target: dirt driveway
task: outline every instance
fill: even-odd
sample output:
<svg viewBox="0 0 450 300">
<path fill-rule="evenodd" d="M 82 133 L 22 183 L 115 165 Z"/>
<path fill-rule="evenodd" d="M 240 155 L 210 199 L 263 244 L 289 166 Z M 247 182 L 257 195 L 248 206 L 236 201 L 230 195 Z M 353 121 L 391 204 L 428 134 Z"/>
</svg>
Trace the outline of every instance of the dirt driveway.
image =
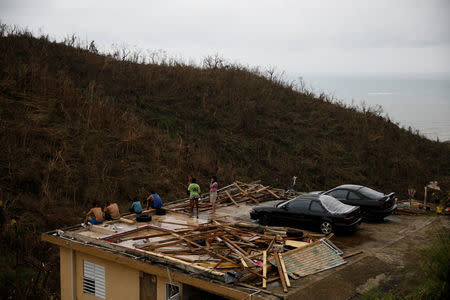
<svg viewBox="0 0 450 300">
<path fill-rule="evenodd" d="M 420 257 L 419 253 L 420 249 L 426 248 L 432 234 L 441 228 L 450 228 L 450 222 L 448 217 L 439 217 L 432 215 L 410 216 L 394 215 L 387 218 L 381 223 L 362 223 L 360 230 L 352 235 L 338 235 L 332 238 L 333 243 L 347 254 L 356 250 L 363 250 L 363 253 L 347 259 L 347 264 L 331 270 L 297 280 L 294 284 L 301 289 L 288 296 L 289 299 L 299 299 L 304 297 L 308 299 L 345 299 L 356 298 L 360 295 L 376 287 L 385 292 L 397 294 L 401 289 L 409 289 L 404 286 L 408 271 L 417 267 Z M 415 278 L 410 284 L 418 283 L 421 279 Z"/>
</svg>

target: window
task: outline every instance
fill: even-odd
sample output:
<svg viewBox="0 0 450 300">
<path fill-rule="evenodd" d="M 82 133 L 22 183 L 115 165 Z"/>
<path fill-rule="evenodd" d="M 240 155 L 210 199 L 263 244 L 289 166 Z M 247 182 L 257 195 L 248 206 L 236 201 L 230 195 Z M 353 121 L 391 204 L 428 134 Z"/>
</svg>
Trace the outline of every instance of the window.
<svg viewBox="0 0 450 300">
<path fill-rule="evenodd" d="M 167 283 L 166 284 L 166 295 L 165 299 L 168 300 L 179 300 L 180 298 L 180 290 L 179 286 L 173 284 Z"/>
<path fill-rule="evenodd" d="M 350 190 L 348 197 L 349 200 L 361 200 L 361 197 L 357 194 L 351 191 Z"/>
<path fill-rule="evenodd" d="M 360 193 L 370 199 L 379 199 L 384 197 L 385 196 L 384 194 L 374 190 L 367 187 L 364 187 L 359 190 Z"/>
<path fill-rule="evenodd" d="M 310 211 L 313 212 L 324 212 L 324 210 L 320 203 L 316 201 L 311 201 Z"/>
<path fill-rule="evenodd" d="M 106 299 L 105 294 L 105 271 L 104 267 L 87 261 L 85 259 L 84 263 L 83 284 L 83 292 L 89 294 L 90 294 L 103 299 Z"/>
<path fill-rule="evenodd" d="M 334 190 L 328 193 L 327 195 L 331 196 L 337 199 L 346 199 L 348 191 L 346 190 L 338 189 L 340 190 Z"/>
<path fill-rule="evenodd" d="M 297 200 L 289 202 L 288 206 L 288 210 L 291 211 L 307 211 L 309 207 L 311 201 L 310 200 L 302 199 L 297 199 Z"/>
</svg>

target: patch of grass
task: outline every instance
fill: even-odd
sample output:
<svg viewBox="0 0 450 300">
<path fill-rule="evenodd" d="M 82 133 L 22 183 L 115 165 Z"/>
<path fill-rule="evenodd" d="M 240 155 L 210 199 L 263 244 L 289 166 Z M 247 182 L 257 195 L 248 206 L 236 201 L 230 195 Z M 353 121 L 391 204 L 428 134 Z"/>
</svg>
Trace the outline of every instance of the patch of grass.
<svg viewBox="0 0 450 300">
<path fill-rule="evenodd" d="M 448 299 L 450 292 L 449 288 L 450 280 L 450 232 L 438 232 L 436 236 L 432 240 L 430 247 L 422 251 L 421 272 L 422 283 L 415 293 L 419 299 Z"/>
</svg>

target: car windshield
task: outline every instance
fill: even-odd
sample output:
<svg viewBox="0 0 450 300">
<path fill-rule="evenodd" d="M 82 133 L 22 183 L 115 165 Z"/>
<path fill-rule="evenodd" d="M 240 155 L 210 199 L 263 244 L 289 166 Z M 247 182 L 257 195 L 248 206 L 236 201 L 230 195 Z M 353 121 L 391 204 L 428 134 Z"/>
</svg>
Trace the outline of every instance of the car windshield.
<svg viewBox="0 0 450 300">
<path fill-rule="evenodd" d="M 289 200 L 287 200 L 279 203 L 275 206 L 278 208 L 290 201 L 293 199 Z"/>
<path fill-rule="evenodd" d="M 378 199 L 384 197 L 384 194 L 367 187 L 363 187 L 358 191 L 366 197 L 370 199 Z"/>
<path fill-rule="evenodd" d="M 354 208 L 354 206 L 348 205 L 345 204 L 328 195 L 320 195 L 320 200 L 322 204 L 329 212 L 333 213 L 337 213 L 339 214 L 348 212 Z"/>
</svg>

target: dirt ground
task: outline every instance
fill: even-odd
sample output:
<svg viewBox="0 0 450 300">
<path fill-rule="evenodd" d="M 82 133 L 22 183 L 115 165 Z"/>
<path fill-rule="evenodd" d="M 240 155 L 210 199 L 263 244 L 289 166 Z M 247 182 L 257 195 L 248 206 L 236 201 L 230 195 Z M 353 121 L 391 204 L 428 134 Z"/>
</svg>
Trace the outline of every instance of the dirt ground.
<svg viewBox="0 0 450 300">
<path fill-rule="evenodd" d="M 332 242 L 346 254 L 358 250 L 363 250 L 363 253 L 346 259 L 347 263 L 339 267 L 290 282 L 293 286 L 287 294 L 283 293 L 282 289 L 277 281 L 268 286 L 271 292 L 288 299 L 357 299 L 374 288 L 378 288 L 382 292 L 397 296 L 413 289 L 421 281 L 415 273 L 420 261 L 420 249 L 426 248 L 432 234 L 441 228 L 450 229 L 450 217 L 431 215 L 393 215 L 385 218 L 384 222 L 363 222 L 357 232 L 350 234 L 339 234 L 332 237 Z M 253 205 L 245 205 L 240 207 L 228 207 L 218 210 L 217 215 L 229 215 L 244 221 L 250 221 L 248 213 Z M 210 216 L 207 211 L 199 217 L 206 219 Z"/>
<path fill-rule="evenodd" d="M 387 218 L 381 223 L 362 223 L 360 230 L 353 235 L 337 235 L 332 239 L 333 243 L 346 253 L 362 249 L 363 253 L 347 259 L 347 264 L 332 270 L 300 279 L 298 284 L 301 288 L 292 299 L 303 297 L 318 299 L 357 299 L 374 288 L 391 295 L 399 295 L 407 293 L 420 283 L 420 278 L 415 274 L 420 262 L 420 250 L 427 247 L 433 233 L 443 228 L 448 230 L 450 226 L 450 218 L 431 215 L 409 216 L 394 215 Z"/>
</svg>

